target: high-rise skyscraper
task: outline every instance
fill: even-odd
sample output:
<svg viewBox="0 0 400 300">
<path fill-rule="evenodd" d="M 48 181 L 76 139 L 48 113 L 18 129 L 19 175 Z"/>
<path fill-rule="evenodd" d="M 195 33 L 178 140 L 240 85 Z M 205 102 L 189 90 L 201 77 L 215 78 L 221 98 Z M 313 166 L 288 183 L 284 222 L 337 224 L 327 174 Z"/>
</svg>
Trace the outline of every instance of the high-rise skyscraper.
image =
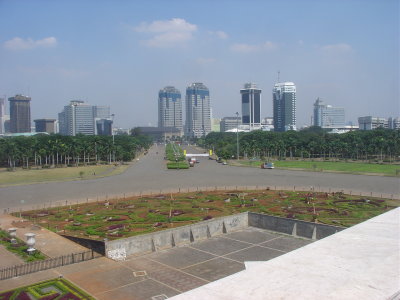
<svg viewBox="0 0 400 300">
<path fill-rule="evenodd" d="M 341 128 L 345 126 L 345 115 L 344 108 L 338 107 L 334 107 L 330 105 L 326 105 L 320 98 L 317 98 L 314 104 L 314 112 L 313 116 L 314 122 L 314 126 L 319 126 L 323 128 Z"/>
<path fill-rule="evenodd" d="M 9 98 L 10 108 L 10 133 L 20 133 L 31 132 L 31 121 L 30 104 L 31 98 L 29 97 L 18 94 L 18 95 Z"/>
<path fill-rule="evenodd" d="M 162 128 L 173 127 L 178 129 L 182 132 L 183 131 L 182 114 L 182 105 L 181 94 L 179 90 L 172 86 L 167 86 L 159 91 L 158 104 L 158 127 Z"/>
<path fill-rule="evenodd" d="M 207 135 L 211 130 L 211 112 L 210 97 L 208 88 L 202 83 L 192 83 L 186 90 L 186 116 L 185 131 L 185 135 L 189 137 L 202 137 Z"/>
<path fill-rule="evenodd" d="M 257 88 L 256 84 L 252 83 L 246 83 L 243 90 L 242 88 L 240 91 L 242 99 L 242 125 L 248 125 L 250 130 L 259 129 L 261 125 L 261 90 Z"/>
<path fill-rule="evenodd" d="M 281 132 L 289 130 L 296 130 L 296 87 L 294 83 L 290 82 L 284 82 L 275 84 L 273 90 L 273 109 L 274 127 L 274 131 L 278 131 Z"/>
</svg>

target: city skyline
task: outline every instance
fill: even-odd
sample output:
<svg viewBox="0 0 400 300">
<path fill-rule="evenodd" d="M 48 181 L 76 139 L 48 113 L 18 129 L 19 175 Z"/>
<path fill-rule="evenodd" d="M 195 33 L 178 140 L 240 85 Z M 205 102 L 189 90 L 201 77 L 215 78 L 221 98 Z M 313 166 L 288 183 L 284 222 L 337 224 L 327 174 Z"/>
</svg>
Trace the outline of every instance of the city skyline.
<svg viewBox="0 0 400 300">
<path fill-rule="evenodd" d="M 173 85 L 182 91 L 189 82 L 203 82 L 212 92 L 213 116 L 222 118 L 240 111 L 240 96 L 237 92 L 244 82 L 257 82 L 264 95 L 262 99 L 262 117 L 272 116 L 272 98 L 271 91 L 280 71 L 280 81 L 293 81 L 297 87 L 297 126 L 310 125 L 312 113 L 310 107 L 318 96 L 346 109 L 346 122 L 351 121 L 356 125 L 358 116 L 375 115 L 387 117 L 399 115 L 399 5 L 398 1 L 286 1 L 282 3 L 275 1 L 224 1 L 212 2 L 154 1 L 152 6 L 146 3 L 122 2 L 116 5 L 110 1 L 56 1 L 5 1 L 0 2 L 0 56 L 2 60 L 0 71 L 0 96 L 6 98 L 20 93 L 32 97 L 32 118 L 55 118 L 60 108 L 69 100 L 78 99 L 101 105 L 112 104 L 116 126 L 128 128 L 143 125 L 157 126 L 157 105 L 153 96 L 161 86 Z M 245 22 L 238 22 L 238 17 L 251 13 L 253 17 Z M 275 11 L 285 11 L 286 16 L 284 22 Z M 224 19 L 219 15 L 224 10 Z"/>
</svg>

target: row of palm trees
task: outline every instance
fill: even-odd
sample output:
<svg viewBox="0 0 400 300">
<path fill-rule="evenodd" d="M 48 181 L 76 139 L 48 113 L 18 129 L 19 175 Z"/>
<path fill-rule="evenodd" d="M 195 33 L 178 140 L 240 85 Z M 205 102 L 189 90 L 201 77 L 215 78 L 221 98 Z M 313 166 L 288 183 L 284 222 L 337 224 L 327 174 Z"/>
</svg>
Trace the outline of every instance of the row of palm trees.
<svg viewBox="0 0 400 300">
<path fill-rule="evenodd" d="M 239 142 L 240 156 L 270 158 L 268 157 L 285 158 L 313 158 L 369 160 L 373 159 L 384 160 L 391 162 L 400 158 L 400 130 L 379 129 L 368 131 L 355 131 L 342 134 L 336 134 L 328 133 L 319 128 L 312 128 L 304 131 L 272 132 L 254 131 L 252 132 L 239 134 Z M 226 158 L 236 157 L 236 133 L 210 133 L 202 143 L 209 148 L 214 149 L 217 155 Z"/>
<path fill-rule="evenodd" d="M 74 136 L 64 136 L 56 134 L 54 135 L 38 135 L 27 137 L 23 136 L 17 137 L 0 138 L 0 166 L 9 168 L 39 166 L 57 166 L 62 165 L 69 166 L 73 165 L 75 166 L 89 164 L 106 163 L 113 163 L 119 161 L 130 161 L 135 157 L 136 153 L 150 147 L 152 141 L 147 138 L 142 136 L 135 137 L 129 136 L 86 136 L 82 135 Z"/>
</svg>

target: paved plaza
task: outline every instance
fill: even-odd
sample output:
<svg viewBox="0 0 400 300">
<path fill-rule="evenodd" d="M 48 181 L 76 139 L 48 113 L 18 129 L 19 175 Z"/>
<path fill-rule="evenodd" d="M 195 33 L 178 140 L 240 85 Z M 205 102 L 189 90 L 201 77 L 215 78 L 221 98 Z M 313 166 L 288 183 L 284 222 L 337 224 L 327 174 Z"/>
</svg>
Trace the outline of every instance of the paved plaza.
<svg viewBox="0 0 400 300">
<path fill-rule="evenodd" d="M 297 238 L 251 227 L 248 228 L 184 246 L 140 256 L 132 256 L 121 262 L 117 262 L 104 257 L 80 263 L 40 272 L 16 278 L 0 281 L 0 291 L 37 281 L 57 277 L 61 275 L 100 300 L 145 299 L 156 300 L 171 297 L 233 274 L 245 269 L 244 261 L 266 261 L 311 243 L 311 240 Z"/>
</svg>

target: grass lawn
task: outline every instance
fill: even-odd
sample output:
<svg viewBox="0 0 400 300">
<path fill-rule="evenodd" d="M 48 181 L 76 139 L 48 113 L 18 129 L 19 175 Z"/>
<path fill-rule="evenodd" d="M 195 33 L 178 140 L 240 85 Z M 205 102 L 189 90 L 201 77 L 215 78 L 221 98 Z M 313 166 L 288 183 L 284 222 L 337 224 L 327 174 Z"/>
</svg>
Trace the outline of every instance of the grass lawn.
<svg viewBox="0 0 400 300">
<path fill-rule="evenodd" d="M 372 174 L 392 176 L 399 176 L 400 169 L 400 165 L 372 164 L 367 163 L 345 162 L 335 162 L 313 161 L 274 161 L 274 166 L 277 168 L 300 169 L 310 170 L 315 171 L 328 171 L 348 173 L 367 174 Z M 260 167 L 262 161 L 240 161 L 239 164 L 244 165 L 256 167 Z"/>
<path fill-rule="evenodd" d="M 97 166 L 70 167 L 49 169 L 33 169 L 27 170 L 19 169 L 15 171 L 8 171 L 3 168 L 0 172 L 0 187 L 15 185 L 29 184 L 52 181 L 62 181 L 73 180 L 90 179 L 114 175 L 121 173 L 130 165 L 122 165 L 115 167 L 112 165 L 101 165 Z"/>
</svg>

